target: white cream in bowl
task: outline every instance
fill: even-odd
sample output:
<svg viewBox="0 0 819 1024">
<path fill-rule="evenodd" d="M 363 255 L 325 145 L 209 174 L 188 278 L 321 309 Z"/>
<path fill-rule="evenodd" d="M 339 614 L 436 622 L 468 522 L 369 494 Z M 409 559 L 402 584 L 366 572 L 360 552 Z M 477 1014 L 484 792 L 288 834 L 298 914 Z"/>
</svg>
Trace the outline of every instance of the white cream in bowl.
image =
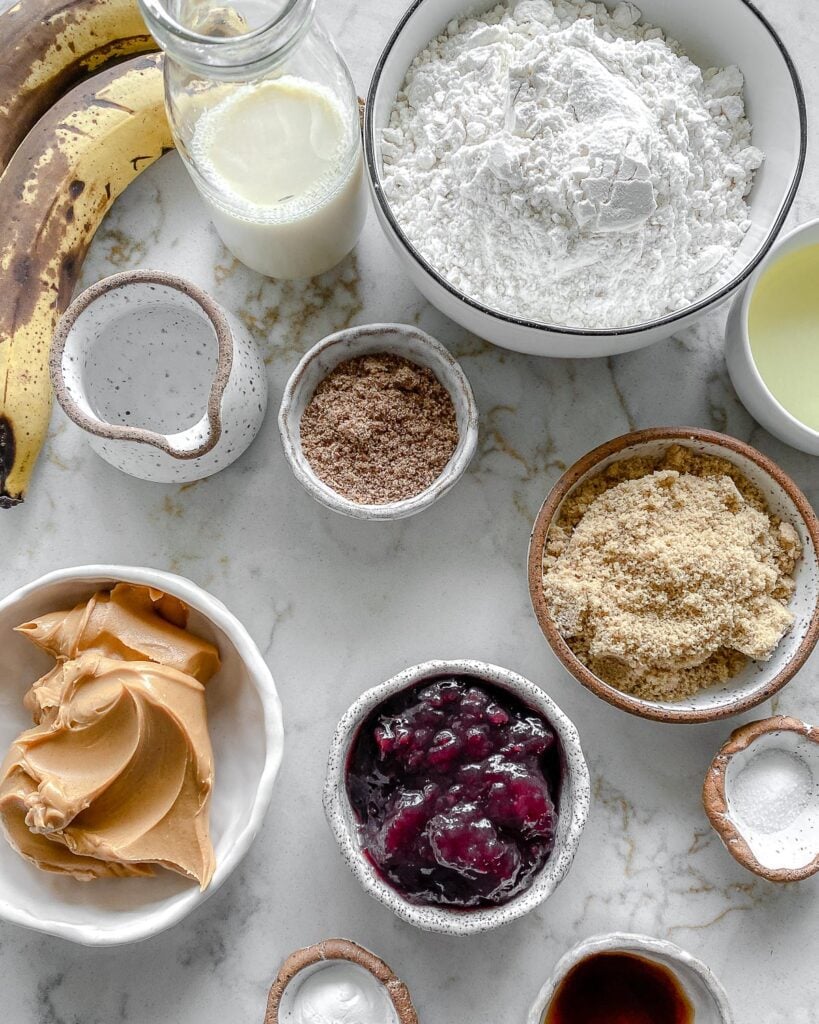
<svg viewBox="0 0 819 1024">
<path fill-rule="evenodd" d="M 418 1024 L 418 1018 L 407 986 L 386 963 L 373 953 L 348 939 L 325 939 L 311 946 L 294 951 L 283 963 L 269 993 L 264 1024 Z"/>
<path fill-rule="evenodd" d="M 370 973 L 359 965 L 342 960 L 338 960 L 316 965 L 301 972 L 285 989 L 279 1007 L 279 1024 L 398 1024 L 398 1017 L 382 983 Z"/>
</svg>

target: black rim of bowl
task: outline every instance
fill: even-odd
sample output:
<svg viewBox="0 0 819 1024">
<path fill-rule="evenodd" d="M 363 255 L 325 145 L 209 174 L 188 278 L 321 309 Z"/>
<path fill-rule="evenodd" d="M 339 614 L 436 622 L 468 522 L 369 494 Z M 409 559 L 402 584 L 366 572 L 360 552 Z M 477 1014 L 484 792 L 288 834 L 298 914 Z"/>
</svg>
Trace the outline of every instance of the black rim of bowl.
<svg viewBox="0 0 819 1024">
<path fill-rule="evenodd" d="M 736 0 L 761 22 L 780 52 L 788 70 L 794 88 L 800 124 L 800 139 L 798 160 L 789 188 L 765 240 L 747 265 L 717 292 L 660 318 L 621 328 L 603 329 L 581 329 L 522 318 L 496 310 L 468 296 L 449 283 L 418 251 L 403 232 L 383 192 L 375 144 L 374 105 L 384 66 L 397 40 L 414 13 L 427 0 L 413 0 L 388 40 L 375 66 L 368 91 L 364 121 L 364 147 L 366 164 L 375 199 L 398 239 L 415 262 L 452 296 L 474 309 L 499 321 L 530 329 L 568 336 L 595 337 L 627 336 L 641 333 L 654 328 L 674 324 L 716 304 L 729 295 L 751 275 L 773 246 L 790 210 L 803 174 L 807 149 L 807 112 L 804 91 L 795 65 L 781 38 L 766 17 L 748 0 Z"/>
</svg>

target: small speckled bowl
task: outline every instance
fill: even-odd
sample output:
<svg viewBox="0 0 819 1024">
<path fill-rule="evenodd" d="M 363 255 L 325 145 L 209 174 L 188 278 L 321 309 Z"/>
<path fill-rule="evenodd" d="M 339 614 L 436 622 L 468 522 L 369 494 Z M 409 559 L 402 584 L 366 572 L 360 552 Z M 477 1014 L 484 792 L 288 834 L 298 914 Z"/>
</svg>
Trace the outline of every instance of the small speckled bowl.
<svg viewBox="0 0 819 1024">
<path fill-rule="evenodd" d="M 332 971 L 335 965 L 347 963 L 370 975 L 383 990 L 385 998 L 392 1013 L 392 1019 L 384 1020 L 384 1024 L 418 1024 L 418 1018 L 407 987 L 384 961 L 368 950 L 347 939 L 329 939 L 312 946 L 297 950 L 287 958 L 271 988 L 263 1024 L 286 1024 L 294 1018 L 292 1012 L 300 985 L 308 978 L 321 971 Z"/>
<path fill-rule="evenodd" d="M 749 710 L 773 696 L 801 669 L 819 638 L 819 523 L 811 505 L 796 484 L 784 471 L 756 449 L 730 436 L 699 428 L 677 427 L 657 427 L 628 434 L 609 441 L 584 456 L 563 475 L 548 496 L 536 518 L 529 547 L 528 576 L 532 604 L 541 629 L 557 657 L 577 680 L 608 703 L 638 716 L 668 723 L 693 723 L 716 720 Z M 657 455 L 675 443 L 706 455 L 718 456 L 733 463 L 764 495 L 769 511 L 795 527 L 803 547 L 803 555 L 795 570 L 796 590 L 789 606 L 795 617 L 795 623 L 767 662 L 751 662 L 733 678 L 679 701 L 651 701 L 625 693 L 599 678 L 578 659 L 557 630 L 544 596 L 542 581 L 542 556 L 548 532 L 566 500 L 578 486 L 613 462 L 638 456 Z"/>
<path fill-rule="evenodd" d="M 703 790 L 703 803 L 712 825 L 733 857 L 751 872 L 774 882 L 799 881 L 819 872 L 819 730 L 793 718 L 777 716 L 747 724 L 736 730 L 717 754 L 708 770 Z"/>
<path fill-rule="evenodd" d="M 476 450 L 478 433 L 478 413 L 471 387 L 460 365 L 440 342 L 417 328 L 399 324 L 373 324 L 346 329 L 325 338 L 308 351 L 296 367 L 286 385 L 279 413 L 279 427 L 286 456 L 297 479 L 316 500 L 335 511 L 351 517 L 367 520 L 396 520 L 414 515 L 429 507 L 452 488 L 467 468 Z M 340 363 L 351 358 L 382 352 L 391 353 L 431 369 L 451 396 L 455 409 L 459 438 L 455 451 L 439 477 L 422 492 L 402 501 L 376 505 L 359 504 L 344 497 L 317 476 L 301 450 L 300 423 L 302 415 L 320 382 Z"/>
<path fill-rule="evenodd" d="M 50 370 L 55 395 L 67 416 L 87 434 L 90 445 L 105 461 L 134 477 L 156 482 L 177 483 L 199 480 L 226 468 L 246 450 L 260 429 L 267 406 L 267 376 L 261 357 L 247 329 L 195 284 L 173 275 L 149 270 L 135 270 L 109 276 L 85 290 L 71 304 L 59 322 L 52 345 Z"/>
<path fill-rule="evenodd" d="M 367 893 L 388 907 L 400 918 L 426 931 L 458 935 L 473 935 L 502 926 L 528 913 L 550 896 L 567 874 L 577 849 L 588 815 L 590 800 L 589 773 L 575 726 L 545 692 L 525 678 L 504 668 L 472 660 L 437 660 L 410 667 L 384 683 L 367 691 L 349 708 L 337 727 L 331 746 L 323 797 L 325 814 L 347 864 Z M 357 821 L 349 800 L 346 784 L 346 765 L 351 748 L 365 719 L 379 704 L 399 692 L 425 682 L 451 676 L 471 676 L 509 692 L 544 718 L 556 733 L 559 745 L 561 773 L 557 835 L 553 852 L 528 889 L 503 905 L 483 909 L 461 910 L 412 903 L 383 879 L 365 855 L 359 838 Z"/>
<path fill-rule="evenodd" d="M 670 942 L 636 934 L 610 933 L 586 939 L 567 952 L 557 964 L 551 977 L 541 989 L 528 1014 L 527 1024 L 541 1024 L 561 983 L 574 967 L 582 961 L 599 954 L 612 953 L 631 954 L 657 963 L 671 970 L 694 1008 L 696 1024 L 733 1024 L 734 1019 L 723 987 L 707 966 L 687 952 Z"/>
</svg>

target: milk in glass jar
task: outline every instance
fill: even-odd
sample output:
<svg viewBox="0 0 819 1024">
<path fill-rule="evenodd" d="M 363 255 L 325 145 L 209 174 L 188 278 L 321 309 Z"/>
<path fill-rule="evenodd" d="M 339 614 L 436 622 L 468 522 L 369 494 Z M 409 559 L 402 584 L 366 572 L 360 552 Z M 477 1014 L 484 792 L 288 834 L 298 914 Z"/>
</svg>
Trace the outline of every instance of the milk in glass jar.
<svg viewBox="0 0 819 1024">
<path fill-rule="evenodd" d="M 310 277 L 330 269 L 352 250 L 364 224 L 366 205 L 358 101 L 349 71 L 335 44 L 314 16 L 315 0 L 236 0 L 223 6 L 212 0 L 140 0 L 140 6 L 151 31 L 165 52 L 165 82 L 167 111 L 177 147 L 225 245 L 243 264 L 267 276 L 288 279 Z"/>
</svg>

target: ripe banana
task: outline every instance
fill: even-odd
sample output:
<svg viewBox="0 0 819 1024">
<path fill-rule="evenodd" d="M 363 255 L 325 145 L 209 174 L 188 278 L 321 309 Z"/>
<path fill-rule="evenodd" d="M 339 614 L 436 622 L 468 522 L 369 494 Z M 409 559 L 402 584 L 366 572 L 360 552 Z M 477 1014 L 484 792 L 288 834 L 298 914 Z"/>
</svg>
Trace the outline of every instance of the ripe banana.
<svg viewBox="0 0 819 1024">
<path fill-rule="evenodd" d="M 43 117 L 16 151 L 0 180 L 0 218 L 4 225 L 0 249 L 0 507 L 8 507 L 22 501 L 48 427 L 50 407 L 49 352 L 56 320 L 69 303 L 87 248 L 99 223 L 116 198 L 139 173 L 174 146 L 165 113 L 161 55 L 134 57 L 74 88 Z"/>
<path fill-rule="evenodd" d="M 69 89 L 90 74 L 128 56 L 157 50 L 157 45 L 148 32 L 135 0 L 20 0 L 0 14 L 0 174 L 25 135 L 42 115 Z"/>
</svg>

